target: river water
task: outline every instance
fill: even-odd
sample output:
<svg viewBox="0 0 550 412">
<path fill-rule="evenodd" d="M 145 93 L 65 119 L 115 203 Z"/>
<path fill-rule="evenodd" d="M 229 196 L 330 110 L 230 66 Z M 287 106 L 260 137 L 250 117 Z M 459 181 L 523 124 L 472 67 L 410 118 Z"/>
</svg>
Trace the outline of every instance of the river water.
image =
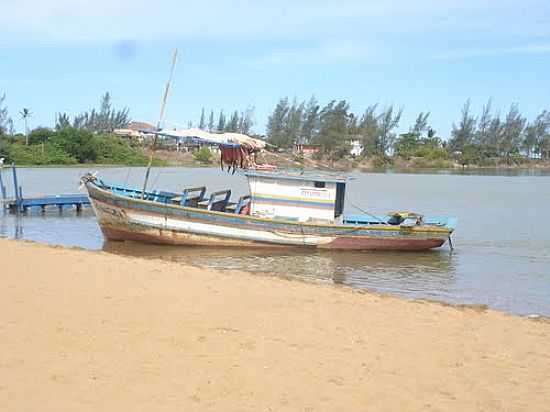
<svg viewBox="0 0 550 412">
<path fill-rule="evenodd" d="M 440 249 L 419 253 L 276 250 L 253 250 L 158 246 L 104 241 L 90 208 L 78 215 L 74 211 L 59 212 L 52 210 L 43 215 L 35 211 L 27 215 L 17 216 L 0 212 L 0 236 L 35 240 L 52 244 L 69 245 L 144 258 L 158 257 L 192 265 L 222 269 L 238 269 L 265 275 L 271 275 L 333 283 L 391 293 L 413 298 L 423 297 L 454 303 L 485 304 L 493 308 L 520 314 L 550 314 L 550 174 L 546 172 L 500 172 L 466 173 L 432 172 L 410 173 L 351 173 L 352 180 L 348 183 L 346 213 L 361 213 L 352 205 L 357 205 L 371 213 L 404 210 L 418 211 L 425 214 L 456 215 L 460 220 L 453 238 L 455 250 L 451 253 L 447 245 Z M 150 187 L 174 191 L 197 185 L 207 185 L 210 191 L 231 188 L 237 197 L 247 191 L 246 179 L 239 174 L 231 175 L 214 168 L 157 168 L 152 171 Z M 20 168 L 17 173 L 25 196 L 77 192 L 79 176 L 96 168 Z M 143 168 L 100 168 L 99 175 L 102 179 L 140 187 L 144 173 Z M 3 176 L 11 193 L 11 171 L 4 169 Z"/>
</svg>

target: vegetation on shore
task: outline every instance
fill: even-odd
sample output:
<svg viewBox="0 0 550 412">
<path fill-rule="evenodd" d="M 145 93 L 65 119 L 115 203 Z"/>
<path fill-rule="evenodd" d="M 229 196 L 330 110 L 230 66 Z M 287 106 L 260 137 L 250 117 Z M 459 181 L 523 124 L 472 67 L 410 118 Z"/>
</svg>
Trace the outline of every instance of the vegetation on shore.
<svg viewBox="0 0 550 412">
<path fill-rule="evenodd" d="M 454 164 L 484 166 L 511 166 L 529 162 L 533 158 L 550 160 L 550 111 L 544 110 L 533 121 L 528 121 L 520 112 L 517 104 L 512 104 L 505 116 L 493 112 L 490 99 L 478 117 L 472 114 L 469 99 L 463 106 L 459 121 L 453 125 L 450 139 L 444 140 L 429 124 L 429 112 L 420 112 L 406 134 L 396 132 L 401 120 L 403 109 L 392 105 L 382 108 L 377 104 L 370 105 L 362 114 L 353 113 L 345 100 L 333 100 L 322 108 L 313 96 L 308 102 L 289 101 L 286 97 L 279 100 L 268 120 L 266 133 L 268 141 L 279 148 L 289 148 L 296 144 L 317 145 L 320 150 L 313 156 L 317 160 L 327 160 L 331 163 L 348 157 L 353 144 L 360 149 L 355 162 L 366 160 L 379 167 L 395 164 L 404 164 L 413 167 L 450 167 Z"/>
<path fill-rule="evenodd" d="M 147 157 L 142 148 L 134 147 L 127 141 L 115 136 L 111 132 L 114 128 L 126 126 L 129 122 L 128 109 L 117 110 L 112 108 L 110 96 L 107 92 L 102 98 L 99 110 L 94 109 L 75 116 L 72 120 L 67 114 L 57 114 L 55 129 L 40 127 L 24 134 L 18 134 L 13 131 L 13 121 L 8 117 L 7 110 L 3 105 L 4 96 L 0 96 L 0 157 L 4 157 L 7 163 L 15 163 L 19 165 L 69 165 L 90 163 L 105 164 L 142 165 L 147 164 Z M 162 164 L 161 160 L 156 162 Z"/>
<path fill-rule="evenodd" d="M 546 110 L 530 121 L 521 114 L 517 105 L 513 103 L 504 117 L 492 109 L 491 101 L 484 105 L 481 114 L 477 116 L 472 113 L 469 100 L 464 104 L 459 119 L 452 127 L 451 135 L 445 139 L 429 125 L 430 112 L 420 112 L 406 133 L 398 133 L 404 109 L 392 105 L 385 107 L 375 104 L 369 105 L 363 113 L 354 113 L 346 100 L 333 100 L 322 107 L 313 96 L 308 102 L 289 101 L 286 97 L 279 100 L 268 119 L 265 137 L 251 132 L 254 123 L 253 106 L 242 112 L 236 110 L 227 118 L 222 110 L 216 118 L 212 110 L 208 117 L 203 107 L 197 127 L 212 132 L 239 132 L 267 139 L 271 151 L 290 151 L 297 145 L 311 145 L 310 156 L 294 152 L 293 162 L 297 164 L 315 163 L 326 166 L 373 168 L 397 167 L 406 168 L 497 167 L 531 167 L 535 162 L 550 164 L 550 112 Z M 102 98 L 99 107 L 72 117 L 65 113 L 56 114 L 55 129 L 39 127 L 29 132 L 26 126 L 32 113 L 28 107 L 19 112 L 25 123 L 25 134 L 15 133 L 13 120 L 9 117 L 4 95 L 0 95 L 0 157 L 5 157 L 6 161 L 24 165 L 78 164 L 85 163 L 142 165 L 147 163 L 146 147 L 148 143 L 134 144 L 111 133 L 114 129 L 127 127 L 130 121 L 128 108 L 116 109 L 112 107 L 110 95 L 106 93 Z M 214 155 L 204 147 L 184 161 L 199 165 L 212 164 Z M 157 164 L 178 163 L 177 158 L 186 156 L 178 155 L 157 159 Z"/>
</svg>

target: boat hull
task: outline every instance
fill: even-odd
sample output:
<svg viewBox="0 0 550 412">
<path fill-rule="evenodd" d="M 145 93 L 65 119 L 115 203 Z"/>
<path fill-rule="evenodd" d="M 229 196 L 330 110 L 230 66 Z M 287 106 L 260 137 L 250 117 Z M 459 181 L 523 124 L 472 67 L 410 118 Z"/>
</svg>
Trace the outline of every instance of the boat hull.
<svg viewBox="0 0 550 412">
<path fill-rule="evenodd" d="M 165 204 L 118 195 L 89 182 L 86 186 L 102 232 L 108 240 L 127 240 L 159 244 L 237 247 L 298 247 L 328 249 L 363 250 L 424 250 L 442 246 L 448 238 L 450 232 L 441 228 L 403 228 L 387 225 L 370 225 L 375 227 L 356 225 L 322 225 L 270 220 L 248 216 L 217 212 Z"/>
</svg>

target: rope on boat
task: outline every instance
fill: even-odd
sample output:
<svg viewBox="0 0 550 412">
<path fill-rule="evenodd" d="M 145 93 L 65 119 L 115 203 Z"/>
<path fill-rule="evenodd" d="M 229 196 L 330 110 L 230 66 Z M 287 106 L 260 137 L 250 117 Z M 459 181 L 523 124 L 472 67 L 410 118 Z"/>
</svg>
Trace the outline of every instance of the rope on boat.
<svg viewBox="0 0 550 412">
<path fill-rule="evenodd" d="M 350 202 L 351 206 L 357 209 L 363 213 L 375 219 L 382 224 L 386 225 L 390 225 L 389 224 L 381 219 L 377 216 L 372 214 L 361 208 L 352 202 Z"/>
</svg>

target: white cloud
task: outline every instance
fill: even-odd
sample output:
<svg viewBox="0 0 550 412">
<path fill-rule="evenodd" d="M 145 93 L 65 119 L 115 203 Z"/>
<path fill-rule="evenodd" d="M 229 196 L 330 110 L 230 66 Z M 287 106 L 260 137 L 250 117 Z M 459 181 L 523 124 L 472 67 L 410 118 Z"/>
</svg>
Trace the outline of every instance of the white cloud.
<svg viewBox="0 0 550 412">
<path fill-rule="evenodd" d="M 524 0 L 521 5 L 511 0 L 462 1 L 446 0 L 400 0 L 389 2 L 358 0 L 325 1 L 321 0 L 281 0 L 277 2 L 257 0 L 200 1 L 161 0 L 0 0 L 0 42 L 10 45 L 32 42 L 48 42 L 57 44 L 114 42 L 127 39 L 139 42 L 188 38 L 282 38 L 299 36 L 320 39 L 342 36 L 360 38 L 370 33 L 393 33 L 410 34 L 420 32 L 473 30 L 549 34 L 550 5 L 545 0 Z"/>
</svg>

